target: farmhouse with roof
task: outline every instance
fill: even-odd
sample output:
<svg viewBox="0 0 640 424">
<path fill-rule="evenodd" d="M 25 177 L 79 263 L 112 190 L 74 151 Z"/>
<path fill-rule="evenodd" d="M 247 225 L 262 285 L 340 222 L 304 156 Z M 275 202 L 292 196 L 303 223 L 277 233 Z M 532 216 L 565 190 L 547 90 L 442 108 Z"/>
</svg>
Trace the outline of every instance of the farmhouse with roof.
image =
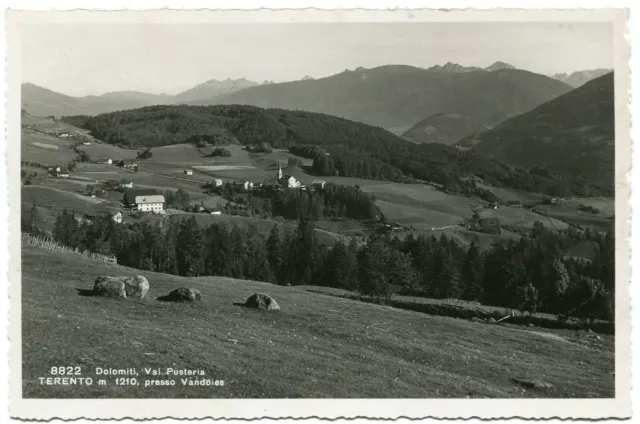
<svg viewBox="0 0 640 424">
<path fill-rule="evenodd" d="M 126 168 L 133 168 L 138 166 L 138 162 L 137 159 L 122 159 L 118 164 L 118 166 Z"/>
<path fill-rule="evenodd" d="M 60 166 L 55 166 L 50 168 L 49 168 L 52 175 L 59 178 L 68 178 L 69 176 L 69 171 L 66 169 Z"/>
<path fill-rule="evenodd" d="M 163 213 L 165 200 L 163 195 L 159 195 L 153 190 L 127 190 L 124 195 L 123 203 L 130 208 L 143 212 Z"/>
<path fill-rule="evenodd" d="M 248 181 L 234 181 L 233 184 L 234 187 L 238 189 L 241 189 L 248 190 L 252 187 L 252 183 Z"/>
</svg>

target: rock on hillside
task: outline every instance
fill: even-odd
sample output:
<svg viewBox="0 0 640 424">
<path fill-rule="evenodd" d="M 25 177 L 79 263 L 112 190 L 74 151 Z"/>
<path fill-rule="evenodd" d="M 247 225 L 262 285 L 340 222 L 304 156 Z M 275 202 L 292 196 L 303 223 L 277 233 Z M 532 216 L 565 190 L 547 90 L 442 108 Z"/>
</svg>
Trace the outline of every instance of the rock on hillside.
<svg viewBox="0 0 640 424">
<path fill-rule="evenodd" d="M 245 304 L 247 307 L 271 311 L 280 311 L 280 308 L 277 302 L 270 296 L 265 294 L 259 293 L 255 293 L 246 300 Z"/>
<path fill-rule="evenodd" d="M 572 177 L 581 177 L 612 187 L 614 172 L 614 82 L 613 73 L 608 73 L 562 96 L 543 104 L 528 112 L 503 122 L 495 128 L 480 134 L 460 141 L 459 145 L 472 148 L 475 152 L 528 168 L 533 167 L 545 167 L 550 170 Z"/>
</svg>

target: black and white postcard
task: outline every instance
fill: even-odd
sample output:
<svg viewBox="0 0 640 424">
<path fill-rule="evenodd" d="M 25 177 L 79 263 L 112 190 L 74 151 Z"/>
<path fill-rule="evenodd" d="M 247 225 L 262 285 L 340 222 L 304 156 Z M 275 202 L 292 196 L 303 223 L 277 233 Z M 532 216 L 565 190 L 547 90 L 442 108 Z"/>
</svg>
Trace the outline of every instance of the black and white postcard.
<svg viewBox="0 0 640 424">
<path fill-rule="evenodd" d="M 10 215 L 10 314 L 11 416 L 24 419 L 219 418 L 294 417 L 583 418 L 630 417 L 629 195 L 630 180 L 629 44 L 625 38 L 628 10 L 281 10 L 164 10 L 136 11 L 7 11 L 7 157 Z"/>
</svg>

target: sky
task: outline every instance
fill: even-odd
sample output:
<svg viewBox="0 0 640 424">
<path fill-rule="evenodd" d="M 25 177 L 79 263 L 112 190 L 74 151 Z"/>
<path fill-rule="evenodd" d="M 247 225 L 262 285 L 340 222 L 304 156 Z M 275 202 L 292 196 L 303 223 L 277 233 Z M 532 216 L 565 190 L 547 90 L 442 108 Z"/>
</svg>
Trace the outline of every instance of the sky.
<svg viewBox="0 0 640 424">
<path fill-rule="evenodd" d="M 400 64 L 425 67 L 452 62 L 467 66 L 486 67 L 496 61 L 508 62 L 518 68 L 544 74 L 568 73 L 578 70 L 613 67 L 613 26 L 608 23 L 467 23 L 413 23 L 373 23 L 143 24 L 78 25 L 60 24 L 23 25 L 21 34 L 22 52 L 22 80 L 71 96 L 79 96 L 126 90 L 174 94 L 211 79 L 244 78 L 259 82 L 270 80 L 278 82 L 296 80 L 308 75 L 318 79 L 361 66 L 368 68 L 392 64 Z"/>
</svg>

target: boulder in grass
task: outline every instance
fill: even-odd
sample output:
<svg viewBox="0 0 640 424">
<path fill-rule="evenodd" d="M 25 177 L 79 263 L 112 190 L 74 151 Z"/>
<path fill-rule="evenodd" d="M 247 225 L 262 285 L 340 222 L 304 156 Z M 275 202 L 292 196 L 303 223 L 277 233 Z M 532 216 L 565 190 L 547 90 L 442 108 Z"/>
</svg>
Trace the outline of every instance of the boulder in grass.
<svg viewBox="0 0 640 424">
<path fill-rule="evenodd" d="M 149 291 L 149 282 L 144 276 L 126 277 L 101 276 L 96 279 L 94 286 L 94 294 L 109 297 L 125 298 L 129 297 L 143 299 Z"/>
<path fill-rule="evenodd" d="M 190 288 L 180 288 L 173 291 L 166 296 L 166 300 L 175 301 L 191 301 L 191 302 L 202 299 L 202 295 L 200 291 L 196 289 Z"/>
<path fill-rule="evenodd" d="M 265 310 L 272 311 L 280 311 L 280 307 L 274 299 L 268 295 L 260 293 L 255 293 L 246 300 L 245 305 L 248 307 Z"/>
<path fill-rule="evenodd" d="M 124 278 L 125 287 L 126 293 L 128 297 L 137 297 L 141 300 L 145 297 L 149 290 L 149 283 L 147 279 L 143 276 L 137 276 L 133 277 Z"/>
<path fill-rule="evenodd" d="M 94 295 L 107 297 L 118 298 L 126 299 L 127 296 L 126 291 L 126 287 L 125 283 L 122 278 L 115 277 L 101 276 L 96 279 L 94 285 L 93 291 Z"/>
</svg>

